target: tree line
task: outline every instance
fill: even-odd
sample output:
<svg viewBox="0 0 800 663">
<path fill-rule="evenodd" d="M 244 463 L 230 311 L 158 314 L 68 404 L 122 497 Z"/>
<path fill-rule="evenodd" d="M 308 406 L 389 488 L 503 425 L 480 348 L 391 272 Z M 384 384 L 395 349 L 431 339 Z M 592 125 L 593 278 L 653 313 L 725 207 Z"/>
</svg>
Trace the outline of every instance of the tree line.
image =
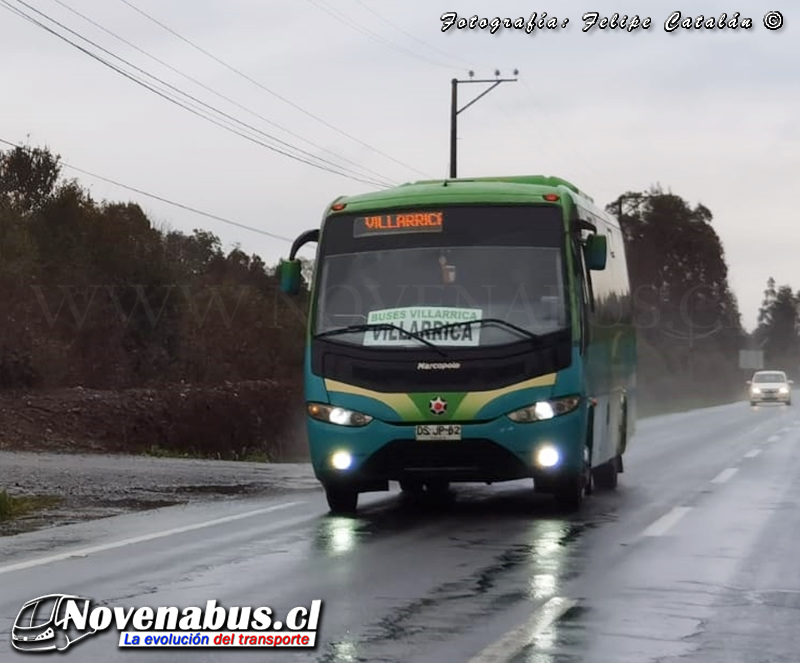
<svg viewBox="0 0 800 663">
<path fill-rule="evenodd" d="M 60 157 L 47 149 L 13 149 L 0 153 L 0 335 L 0 388 L 27 389 L 74 386 L 113 389 L 182 381 L 203 384 L 269 379 L 298 382 L 301 372 L 307 289 L 295 300 L 281 295 L 274 267 L 238 247 L 225 251 L 218 237 L 200 228 L 189 234 L 156 226 L 137 204 L 95 200 L 77 181 L 63 178 Z M 606 207 L 622 222 L 639 332 L 639 390 L 645 412 L 674 402 L 678 393 L 688 404 L 740 397 L 739 350 L 753 342 L 764 343 L 770 353 L 797 355 L 796 294 L 772 284 L 754 341 L 742 329 L 738 304 L 728 282 L 728 269 L 722 244 L 712 225 L 712 212 L 701 204 L 693 206 L 677 195 L 655 186 L 646 192 L 626 192 Z M 794 317 L 787 317 L 791 302 Z"/>
<path fill-rule="evenodd" d="M 619 217 L 625 241 L 638 337 L 639 366 L 638 387 L 643 412 L 655 412 L 678 406 L 697 407 L 742 398 L 742 373 L 739 367 L 739 350 L 746 346 L 748 334 L 743 330 L 738 303 L 728 283 L 728 267 L 721 241 L 712 225 L 713 213 L 703 204 L 691 205 L 678 195 L 655 186 L 644 192 L 625 192 L 606 207 L 608 211 Z"/>
<path fill-rule="evenodd" d="M 791 379 L 800 380 L 800 291 L 795 292 L 790 285 L 777 286 L 774 278 L 770 277 L 767 282 L 762 304 L 759 311 L 756 329 L 752 335 L 749 349 L 758 349 L 763 352 L 764 368 L 773 368 L 785 371 Z"/>
<path fill-rule="evenodd" d="M 292 379 L 300 372 L 306 300 L 284 297 L 277 286 L 275 269 L 237 247 L 225 252 L 218 237 L 200 228 L 189 234 L 155 226 L 137 204 L 96 201 L 78 182 L 62 178 L 60 157 L 45 149 L 13 149 L 0 154 L 0 321 L 0 387 L 16 389 L 76 386 L 103 389 L 133 387 L 159 382 L 215 383 L 225 380 Z"/>
</svg>

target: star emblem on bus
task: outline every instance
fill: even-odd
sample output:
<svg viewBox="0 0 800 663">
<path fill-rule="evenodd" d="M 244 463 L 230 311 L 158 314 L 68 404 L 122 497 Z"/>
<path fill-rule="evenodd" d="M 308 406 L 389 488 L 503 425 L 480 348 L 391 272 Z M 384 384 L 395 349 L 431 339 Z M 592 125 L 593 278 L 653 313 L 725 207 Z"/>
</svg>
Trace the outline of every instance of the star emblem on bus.
<svg viewBox="0 0 800 663">
<path fill-rule="evenodd" d="M 437 396 L 436 398 L 431 400 L 429 406 L 431 413 L 437 415 L 441 415 L 445 413 L 447 408 L 447 402 L 440 397 Z"/>
</svg>

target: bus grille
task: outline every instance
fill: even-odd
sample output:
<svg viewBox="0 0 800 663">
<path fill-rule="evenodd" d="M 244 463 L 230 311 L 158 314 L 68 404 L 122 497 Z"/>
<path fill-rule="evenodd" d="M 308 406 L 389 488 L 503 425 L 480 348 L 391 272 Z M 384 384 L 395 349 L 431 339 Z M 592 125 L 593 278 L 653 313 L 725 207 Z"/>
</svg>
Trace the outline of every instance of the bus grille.
<svg viewBox="0 0 800 663">
<path fill-rule="evenodd" d="M 474 439 L 458 441 L 440 441 L 434 442 L 397 439 L 387 444 L 369 458 L 363 467 L 365 473 L 390 480 L 398 480 L 423 476 L 449 478 L 455 481 L 497 481 L 523 478 L 531 476 L 531 471 L 517 456 L 492 441 L 485 439 Z"/>
</svg>

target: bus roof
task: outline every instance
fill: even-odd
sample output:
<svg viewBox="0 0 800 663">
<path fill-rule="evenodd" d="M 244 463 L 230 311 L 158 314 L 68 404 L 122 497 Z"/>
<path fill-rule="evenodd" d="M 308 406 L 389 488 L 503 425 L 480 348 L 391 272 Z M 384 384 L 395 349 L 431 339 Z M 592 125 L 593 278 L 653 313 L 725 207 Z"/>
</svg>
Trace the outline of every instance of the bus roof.
<svg viewBox="0 0 800 663">
<path fill-rule="evenodd" d="M 512 203 L 545 202 L 543 195 L 550 194 L 565 195 L 583 206 L 594 207 L 594 201 L 572 183 L 557 177 L 535 175 L 468 178 L 449 180 L 427 180 L 407 183 L 385 190 L 352 196 L 342 196 L 331 204 L 344 205 L 342 213 L 388 208 L 410 204 L 414 205 L 468 203 Z"/>
<path fill-rule="evenodd" d="M 505 182 L 515 184 L 521 184 L 552 188 L 554 189 L 565 188 L 591 202 L 594 202 L 592 198 L 582 191 L 575 185 L 567 180 L 556 176 L 534 175 L 519 175 L 515 176 L 493 176 L 477 178 L 467 178 L 458 181 L 471 182 Z"/>
</svg>

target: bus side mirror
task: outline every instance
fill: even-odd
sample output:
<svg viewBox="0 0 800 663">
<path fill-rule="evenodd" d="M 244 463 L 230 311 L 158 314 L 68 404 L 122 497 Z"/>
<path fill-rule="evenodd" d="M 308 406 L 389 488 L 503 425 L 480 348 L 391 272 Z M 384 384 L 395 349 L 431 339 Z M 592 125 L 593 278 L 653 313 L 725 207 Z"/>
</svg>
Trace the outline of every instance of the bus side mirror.
<svg viewBox="0 0 800 663">
<path fill-rule="evenodd" d="M 607 236 L 599 234 L 593 234 L 588 237 L 584 248 L 586 263 L 589 270 L 601 271 L 605 269 L 607 260 Z"/>
<path fill-rule="evenodd" d="M 283 292 L 289 295 L 295 295 L 299 292 L 301 283 L 301 260 L 293 259 L 288 260 L 281 260 L 279 265 L 280 279 L 280 287 Z"/>
<path fill-rule="evenodd" d="M 751 380 L 747 380 L 746 383 L 748 385 L 752 384 L 751 383 Z"/>
<path fill-rule="evenodd" d="M 279 264 L 277 277 L 278 276 L 280 280 L 280 287 L 283 292 L 289 295 L 295 295 L 299 292 L 302 280 L 302 265 L 300 260 L 296 259 L 297 252 L 306 244 L 310 242 L 318 242 L 320 235 L 320 229 L 313 229 L 303 233 L 293 242 L 288 259 L 282 259 Z"/>
</svg>

